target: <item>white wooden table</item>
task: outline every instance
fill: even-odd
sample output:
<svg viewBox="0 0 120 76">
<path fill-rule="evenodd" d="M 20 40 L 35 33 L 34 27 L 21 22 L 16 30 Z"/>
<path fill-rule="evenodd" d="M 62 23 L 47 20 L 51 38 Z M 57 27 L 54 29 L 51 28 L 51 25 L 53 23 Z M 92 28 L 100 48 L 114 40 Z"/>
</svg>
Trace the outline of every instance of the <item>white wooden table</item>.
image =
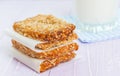
<svg viewBox="0 0 120 76">
<path fill-rule="evenodd" d="M 7 0 L 5 1 L 1 0 L 0 3 L 0 49 L 0 76 L 120 76 L 120 39 L 107 41 L 94 43 L 90 44 L 85 44 L 81 43 L 79 44 L 80 48 L 78 51 L 82 58 L 73 63 L 62 65 L 61 65 L 46 72 L 40 74 L 35 72 L 19 62 L 13 59 L 10 54 L 10 46 L 11 48 L 10 38 L 2 33 L 5 28 L 11 27 L 12 25 L 15 21 L 23 19 L 27 17 L 33 16 L 40 13 L 51 13 L 55 15 L 61 15 L 63 16 L 71 14 L 72 4 L 73 3 L 67 0 L 68 1 L 61 0 L 63 1 L 57 1 L 51 0 L 53 1 L 48 0 L 42 1 L 38 0 L 14 1 L 16 0 L 8 1 Z"/>
</svg>

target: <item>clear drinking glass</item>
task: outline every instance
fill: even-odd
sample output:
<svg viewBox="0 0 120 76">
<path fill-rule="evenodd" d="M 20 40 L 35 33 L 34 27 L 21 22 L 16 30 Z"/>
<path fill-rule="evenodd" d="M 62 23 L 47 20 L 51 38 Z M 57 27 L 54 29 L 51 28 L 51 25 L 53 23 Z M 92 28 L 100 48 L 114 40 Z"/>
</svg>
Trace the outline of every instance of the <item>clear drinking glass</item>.
<svg viewBox="0 0 120 76">
<path fill-rule="evenodd" d="M 118 0 L 76 0 L 75 5 L 76 3 L 76 10 L 77 16 L 79 19 L 79 27 L 84 31 L 96 32 L 110 30 L 115 28 L 118 24 L 117 25 L 118 19 L 117 15 L 118 11 Z"/>
</svg>

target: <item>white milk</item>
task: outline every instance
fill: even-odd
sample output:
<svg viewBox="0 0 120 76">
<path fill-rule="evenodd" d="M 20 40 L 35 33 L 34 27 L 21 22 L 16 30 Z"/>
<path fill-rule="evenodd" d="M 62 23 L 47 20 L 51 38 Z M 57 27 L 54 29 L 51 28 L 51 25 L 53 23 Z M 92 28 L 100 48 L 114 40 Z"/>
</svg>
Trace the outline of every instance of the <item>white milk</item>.
<svg viewBox="0 0 120 76">
<path fill-rule="evenodd" d="M 117 0 L 76 0 L 76 8 L 77 14 L 81 22 L 89 24 L 100 24 L 98 23 L 102 24 L 111 22 L 115 21 L 115 20 L 117 16 L 116 17 L 117 13 L 117 4 L 118 6 L 117 2 L 118 4 Z"/>
</svg>

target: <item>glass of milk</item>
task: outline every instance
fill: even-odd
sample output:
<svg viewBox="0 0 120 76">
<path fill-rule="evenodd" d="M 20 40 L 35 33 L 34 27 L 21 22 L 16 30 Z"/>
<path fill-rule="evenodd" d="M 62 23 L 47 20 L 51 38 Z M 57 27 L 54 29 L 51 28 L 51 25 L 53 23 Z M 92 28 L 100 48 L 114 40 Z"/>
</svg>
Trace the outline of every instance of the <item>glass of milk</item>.
<svg viewBox="0 0 120 76">
<path fill-rule="evenodd" d="M 109 30 L 115 28 L 116 26 L 115 24 L 117 20 L 117 16 L 118 4 L 118 0 L 76 0 L 75 5 L 76 3 L 76 8 L 77 18 L 78 16 L 80 23 L 79 21 L 79 26 L 83 29 L 81 30 L 87 31 L 96 32 Z"/>
</svg>

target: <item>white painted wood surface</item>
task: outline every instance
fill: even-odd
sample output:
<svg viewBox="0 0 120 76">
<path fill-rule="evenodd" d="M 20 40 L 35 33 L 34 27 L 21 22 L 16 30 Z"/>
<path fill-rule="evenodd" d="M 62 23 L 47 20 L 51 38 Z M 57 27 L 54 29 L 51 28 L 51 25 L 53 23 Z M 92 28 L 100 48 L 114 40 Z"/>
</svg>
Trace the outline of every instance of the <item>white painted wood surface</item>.
<svg viewBox="0 0 120 76">
<path fill-rule="evenodd" d="M 73 63 L 60 66 L 57 67 L 40 74 L 35 72 L 19 62 L 13 59 L 10 54 L 11 53 L 9 48 L 11 47 L 10 38 L 2 33 L 5 28 L 11 27 L 12 25 L 15 21 L 23 19 L 27 17 L 33 16 L 40 13 L 51 13 L 55 15 L 62 15 L 62 16 L 71 14 L 72 2 L 68 1 L 53 1 L 55 0 L 49 1 L 45 0 L 45 1 L 38 0 L 22 1 L 24 0 L 19 1 L 11 0 L 12 1 L 4 0 L 6 1 L 1 0 L 0 3 L 0 49 L 0 76 L 120 76 L 120 39 L 107 41 L 89 44 L 84 44 L 80 43 L 79 46 L 80 44 L 79 54 L 81 55 L 81 59 L 80 59 Z"/>
</svg>

